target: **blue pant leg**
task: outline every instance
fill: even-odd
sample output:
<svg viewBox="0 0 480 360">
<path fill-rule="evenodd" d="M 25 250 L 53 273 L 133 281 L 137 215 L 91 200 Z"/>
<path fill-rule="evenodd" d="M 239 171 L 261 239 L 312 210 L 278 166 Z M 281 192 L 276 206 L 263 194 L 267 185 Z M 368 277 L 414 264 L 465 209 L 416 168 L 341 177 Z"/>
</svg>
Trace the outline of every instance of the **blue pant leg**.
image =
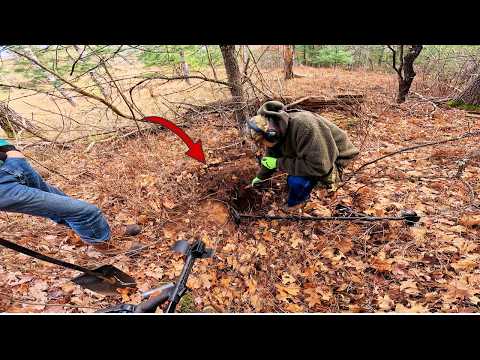
<svg viewBox="0 0 480 360">
<path fill-rule="evenodd" d="M 110 229 L 108 223 L 99 208 L 89 203 L 66 196 L 50 192 L 27 186 L 28 179 L 24 179 L 30 175 L 24 172 L 25 167 L 22 164 L 17 168 L 17 157 L 12 159 L 8 159 L 4 166 L 0 168 L 0 210 L 22 213 L 64 221 L 85 241 L 89 243 L 97 243 L 105 241 L 109 239 L 111 235 Z"/>
<path fill-rule="evenodd" d="M 297 205 L 306 201 L 310 198 L 310 194 L 313 189 L 318 181 L 310 177 L 302 176 L 288 176 L 287 182 L 289 189 L 288 200 L 287 202 L 288 206 L 293 206 Z"/>
<path fill-rule="evenodd" d="M 29 163 L 26 158 L 7 158 L 7 164 L 12 164 L 17 168 L 21 169 L 22 173 L 25 177 L 26 185 L 44 191 L 60 195 L 67 196 L 64 192 L 57 188 L 47 183 Z"/>
<path fill-rule="evenodd" d="M 58 188 L 48 184 L 29 163 L 26 158 L 7 158 L 6 164 L 8 168 L 13 168 L 17 171 L 21 172 L 22 176 L 22 183 L 30 187 L 40 189 L 40 190 L 60 195 L 67 196 L 64 192 L 59 189 Z M 49 218 L 56 223 L 70 227 L 68 223 L 63 219 L 56 216 L 50 217 Z"/>
<path fill-rule="evenodd" d="M 36 188 L 47 192 L 64 196 L 69 196 L 58 188 L 47 183 L 29 163 L 28 161 L 24 161 L 19 164 L 22 169 L 24 174 L 26 178 L 26 185 L 30 187 Z M 56 216 L 50 218 L 51 220 L 59 224 L 64 225 L 71 228 L 69 224 L 63 219 Z"/>
</svg>

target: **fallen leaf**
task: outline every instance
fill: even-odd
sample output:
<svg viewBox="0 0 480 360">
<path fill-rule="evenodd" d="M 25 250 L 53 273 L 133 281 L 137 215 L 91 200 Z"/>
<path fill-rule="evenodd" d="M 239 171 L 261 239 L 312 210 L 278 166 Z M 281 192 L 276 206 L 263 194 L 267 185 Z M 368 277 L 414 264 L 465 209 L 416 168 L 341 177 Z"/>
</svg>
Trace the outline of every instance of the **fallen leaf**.
<svg viewBox="0 0 480 360">
<path fill-rule="evenodd" d="M 388 294 L 383 295 L 385 296 L 380 296 L 377 298 L 377 302 L 380 310 L 386 311 L 390 311 L 393 308 L 394 304 L 393 300 L 392 300 Z"/>
<path fill-rule="evenodd" d="M 262 243 L 259 243 L 257 246 L 257 254 L 261 256 L 265 256 L 267 255 L 266 248 Z"/>
<path fill-rule="evenodd" d="M 321 304 L 320 292 L 315 288 L 310 288 L 312 289 L 308 289 L 304 290 L 304 293 L 308 295 L 305 299 L 307 301 L 307 305 L 311 308 L 315 307 L 317 305 Z"/>
<path fill-rule="evenodd" d="M 299 245 L 299 244 L 303 243 L 302 237 L 301 237 L 296 233 L 294 233 L 290 239 L 290 243 L 292 247 L 292 248 L 297 249 Z"/>
<path fill-rule="evenodd" d="M 46 302 L 47 298 L 47 294 L 46 291 L 49 287 L 49 286 L 47 282 L 43 280 L 36 280 L 33 285 L 29 287 L 29 294 L 31 295 L 40 302 Z"/>
<path fill-rule="evenodd" d="M 222 287 L 229 287 L 231 282 L 230 278 L 226 277 L 222 277 L 219 282 Z"/>
<path fill-rule="evenodd" d="M 337 243 L 336 246 L 341 252 L 345 254 L 349 252 L 353 247 L 353 241 L 349 238 L 344 238 Z"/>
<path fill-rule="evenodd" d="M 282 275 L 282 282 L 285 286 L 286 285 L 297 282 L 296 281 L 296 279 L 291 275 L 285 272 Z"/>
<path fill-rule="evenodd" d="M 314 267 L 312 266 L 308 267 L 300 274 L 305 277 L 310 277 L 315 275 L 316 271 Z"/>
<path fill-rule="evenodd" d="M 374 257 L 371 263 L 371 266 L 375 269 L 380 272 L 388 272 L 392 271 L 392 264 L 393 260 L 391 259 L 383 259 L 378 257 Z"/>
<path fill-rule="evenodd" d="M 350 311 L 350 312 L 357 313 L 361 312 L 362 310 L 362 309 L 359 305 L 355 304 L 349 304 L 348 307 Z"/>
<path fill-rule="evenodd" d="M 410 227 L 410 231 L 413 236 L 414 240 L 417 245 L 421 244 L 425 241 L 426 229 L 424 228 L 414 227 Z"/>
<path fill-rule="evenodd" d="M 68 282 L 64 284 L 61 287 L 62 290 L 67 293 L 72 293 L 77 289 L 77 285 L 76 285 L 73 283 Z"/>
<path fill-rule="evenodd" d="M 269 231 L 265 231 L 262 236 L 265 241 L 269 242 L 274 240 L 273 234 Z"/>
<path fill-rule="evenodd" d="M 148 224 L 148 216 L 142 214 L 138 216 L 137 221 L 138 224 L 145 225 L 147 222 Z"/>
<path fill-rule="evenodd" d="M 154 176 L 148 175 L 143 174 L 139 176 L 141 177 L 140 183 L 141 187 L 147 188 L 155 185 L 157 181 L 157 178 L 153 177 Z"/>
<path fill-rule="evenodd" d="M 248 278 L 245 282 L 248 288 L 248 293 L 253 294 L 256 292 L 257 284 L 257 283 L 254 279 Z"/>
<path fill-rule="evenodd" d="M 222 249 L 222 251 L 227 252 L 231 252 L 235 251 L 237 246 L 236 245 L 232 243 L 229 243 L 225 245 Z"/>
<path fill-rule="evenodd" d="M 461 254 L 469 253 L 470 252 L 474 250 L 479 246 L 472 241 L 460 238 L 455 238 L 453 241 L 454 246 L 456 246 L 459 250 Z"/>
<path fill-rule="evenodd" d="M 303 308 L 300 306 L 296 304 L 289 304 L 286 308 L 288 311 L 294 313 L 303 312 Z"/>
<path fill-rule="evenodd" d="M 413 295 L 417 295 L 419 294 L 419 290 L 417 287 L 417 283 L 410 279 L 400 283 L 400 290 L 405 292 L 406 294 Z"/>
<path fill-rule="evenodd" d="M 261 297 L 257 295 L 252 295 L 250 298 L 250 302 L 253 307 L 254 307 L 256 312 L 259 312 L 263 307 L 263 301 Z"/>
<path fill-rule="evenodd" d="M 174 201 L 170 200 L 169 198 L 165 198 L 162 203 L 163 206 L 168 209 L 172 209 L 176 206 L 175 205 Z"/>
<path fill-rule="evenodd" d="M 480 298 L 479 298 L 476 296 L 471 296 L 469 299 L 469 300 L 472 304 L 477 305 L 480 303 Z"/>
<path fill-rule="evenodd" d="M 313 209 L 312 215 L 319 217 L 328 217 L 332 216 L 332 214 L 331 210 L 324 206 L 319 204 L 316 204 Z"/>
<path fill-rule="evenodd" d="M 276 287 L 278 292 L 277 296 L 276 296 L 278 300 L 287 302 L 295 296 L 299 294 L 300 290 L 300 288 L 298 285 L 292 284 L 288 286 L 285 286 L 277 284 L 274 286 Z"/>
<path fill-rule="evenodd" d="M 465 214 L 460 218 L 459 223 L 467 227 L 472 227 L 480 225 L 480 214 Z"/>
<path fill-rule="evenodd" d="M 409 303 L 410 305 L 410 307 L 407 312 L 414 313 L 424 313 L 428 312 L 428 309 L 421 304 L 414 301 L 413 301 Z"/>
<path fill-rule="evenodd" d="M 466 282 L 455 280 L 447 284 L 447 292 L 441 298 L 447 303 L 452 303 L 458 300 L 462 300 L 467 299 L 475 295 L 478 290 L 471 288 Z"/>
<path fill-rule="evenodd" d="M 128 288 L 119 288 L 115 290 L 121 295 L 123 301 L 125 302 L 129 302 L 130 300 L 130 289 Z"/>
<path fill-rule="evenodd" d="M 458 272 L 459 271 L 472 271 L 479 266 L 479 261 L 480 255 L 476 254 L 472 254 L 474 255 L 468 255 L 463 259 L 462 259 L 450 265 Z"/>
<path fill-rule="evenodd" d="M 211 288 L 212 284 L 212 277 L 208 274 L 201 274 L 199 277 L 202 283 L 202 287 L 207 290 Z"/>
<path fill-rule="evenodd" d="M 200 289 L 202 286 L 202 282 L 197 276 L 193 275 L 192 275 L 188 278 L 187 285 L 188 287 L 192 289 Z"/>
<path fill-rule="evenodd" d="M 412 301 L 409 308 L 401 304 L 397 304 L 395 307 L 395 312 L 404 313 L 421 313 L 428 312 L 428 311 L 425 307 L 420 304 L 415 303 L 417 302 Z"/>
</svg>

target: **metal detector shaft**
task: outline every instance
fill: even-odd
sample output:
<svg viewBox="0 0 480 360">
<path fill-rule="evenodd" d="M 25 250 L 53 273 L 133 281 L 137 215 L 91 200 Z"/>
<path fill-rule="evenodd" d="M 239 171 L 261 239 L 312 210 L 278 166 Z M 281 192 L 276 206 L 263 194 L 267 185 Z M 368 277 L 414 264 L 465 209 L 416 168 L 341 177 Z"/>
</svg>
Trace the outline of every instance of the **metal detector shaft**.
<svg viewBox="0 0 480 360">
<path fill-rule="evenodd" d="M 196 259 L 191 252 L 190 252 L 187 258 L 178 281 L 174 289 L 169 298 L 170 301 L 166 310 L 167 313 L 174 313 L 177 305 L 186 290 L 186 283 L 193 266 Z"/>
<path fill-rule="evenodd" d="M 392 217 L 383 217 L 361 216 L 337 216 L 323 217 L 291 215 L 289 216 L 265 215 L 259 215 L 239 214 L 236 210 L 232 208 L 232 214 L 236 222 L 239 223 L 242 218 L 255 219 L 279 220 L 300 221 L 363 221 L 367 222 L 378 221 L 405 221 L 408 223 L 413 223 L 418 221 L 419 217 L 413 212 L 402 216 Z"/>
<path fill-rule="evenodd" d="M 352 216 L 348 217 L 340 216 L 322 217 L 298 216 L 288 216 L 254 215 L 238 214 L 242 218 L 264 219 L 275 220 L 280 220 L 303 221 L 371 221 L 394 220 L 405 220 L 405 217 L 358 217 Z"/>
</svg>

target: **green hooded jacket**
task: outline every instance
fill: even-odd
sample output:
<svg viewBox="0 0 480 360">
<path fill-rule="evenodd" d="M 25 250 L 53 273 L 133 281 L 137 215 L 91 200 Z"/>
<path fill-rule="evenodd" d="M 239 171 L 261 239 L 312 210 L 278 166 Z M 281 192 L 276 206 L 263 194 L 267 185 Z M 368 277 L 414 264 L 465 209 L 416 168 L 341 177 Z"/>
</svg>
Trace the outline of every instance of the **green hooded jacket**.
<svg viewBox="0 0 480 360">
<path fill-rule="evenodd" d="M 285 171 L 290 175 L 315 177 L 321 179 L 326 177 L 332 172 L 334 165 L 342 168 L 359 153 L 358 149 L 351 143 L 344 131 L 328 120 L 316 114 L 306 111 L 286 111 L 284 105 L 277 101 L 269 101 L 262 105 L 257 114 L 267 117 L 271 123 L 280 133 L 282 137 L 279 143 L 272 148 L 269 148 L 266 155 L 278 158 L 278 168 Z M 266 179 L 275 172 L 262 166 L 257 176 L 261 179 Z"/>
</svg>

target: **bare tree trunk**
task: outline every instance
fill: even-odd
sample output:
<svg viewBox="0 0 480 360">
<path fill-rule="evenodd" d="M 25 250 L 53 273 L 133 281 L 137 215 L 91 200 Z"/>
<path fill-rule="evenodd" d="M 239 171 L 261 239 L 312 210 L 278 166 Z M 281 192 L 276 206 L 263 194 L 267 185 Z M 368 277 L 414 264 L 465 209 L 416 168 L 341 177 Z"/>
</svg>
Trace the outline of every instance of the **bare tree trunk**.
<svg viewBox="0 0 480 360">
<path fill-rule="evenodd" d="M 397 98 L 397 102 L 400 103 L 404 102 L 407 95 L 408 95 L 411 85 L 416 74 L 413 67 L 414 62 L 420 53 L 423 47 L 422 45 L 412 45 L 404 57 L 403 76 L 402 81 L 399 81 L 399 93 Z"/>
<path fill-rule="evenodd" d="M 180 57 L 180 61 L 181 65 L 182 73 L 185 78 L 185 80 L 190 86 L 190 81 L 189 76 L 190 76 L 188 64 L 186 63 L 184 51 L 183 49 L 180 49 L 179 53 Z"/>
<path fill-rule="evenodd" d="M 379 67 L 382 65 L 383 61 L 385 46 L 382 46 L 382 49 L 377 63 Z"/>
<path fill-rule="evenodd" d="M 294 78 L 293 69 L 293 56 L 294 54 L 293 49 L 294 45 L 285 45 L 283 46 L 284 68 L 284 76 L 285 80 L 291 79 Z"/>
<path fill-rule="evenodd" d="M 107 93 L 96 73 L 93 69 L 92 71 L 89 72 L 89 75 L 92 80 L 98 88 L 104 97 L 104 98 L 108 99 L 109 98 Z M 80 57 L 81 52 L 80 47 L 77 45 L 73 45 L 73 46 Z"/>
<path fill-rule="evenodd" d="M 408 95 L 411 85 L 416 74 L 414 70 L 413 65 L 415 60 L 419 55 L 424 46 L 420 45 L 411 45 L 406 54 L 404 56 L 404 45 L 399 45 L 399 65 L 397 69 L 396 64 L 396 51 L 390 46 L 387 47 L 393 52 L 392 61 L 392 66 L 397 73 L 398 77 L 398 86 L 397 103 L 402 103 L 406 100 L 406 96 Z"/>
<path fill-rule="evenodd" d="M 466 87 L 455 99 L 455 100 L 460 101 L 465 104 L 480 106 L 480 74 L 478 74 Z"/>
<path fill-rule="evenodd" d="M 243 89 L 241 82 L 241 76 L 237 60 L 235 56 L 235 45 L 220 45 L 220 47 L 230 87 L 231 94 L 236 106 L 234 111 L 238 125 L 242 127 L 245 122 L 247 118 L 247 114 L 245 110 L 245 105 Z"/>
<path fill-rule="evenodd" d="M 68 101 L 72 106 L 76 106 L 76 104 L 72 97 L 64 90 L 59 86 L 57 84 L 57 80 L 51 73 L 45 72 L 44 72 L 47 78 L 52 84 L 60 93 L 64 98 L 68 100 Z M 39 62 L 37 56 L 36 56 L 31 48 L 32 47 L 25 47 L 25 48 L 27 55 L 28 55 L 36 61 Z"/>
</svg>

